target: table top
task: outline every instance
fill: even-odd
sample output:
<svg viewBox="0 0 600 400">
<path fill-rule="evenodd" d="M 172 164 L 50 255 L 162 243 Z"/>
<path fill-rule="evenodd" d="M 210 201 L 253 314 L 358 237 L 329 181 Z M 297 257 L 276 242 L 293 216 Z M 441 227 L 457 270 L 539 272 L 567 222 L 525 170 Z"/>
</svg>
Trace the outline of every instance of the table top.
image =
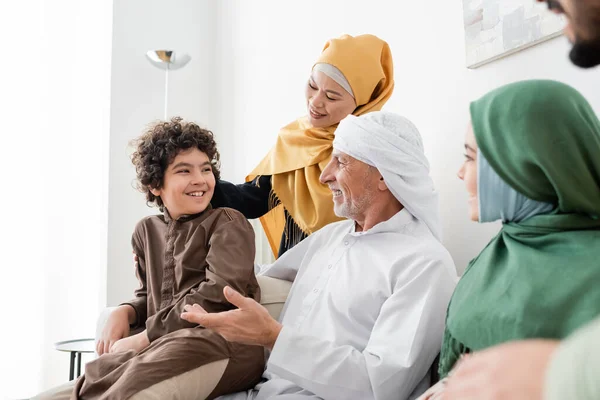
<svg viewBox="0 0 600 400">
<path fill-rule="evenodd" d="M 79 339 L 63 341 L 55 343 L 55 349 L 59 351 L 70 352 L 91 353 L 95 352 L 95 339 L 84 338 L 86 339 Z"/>
</svg>

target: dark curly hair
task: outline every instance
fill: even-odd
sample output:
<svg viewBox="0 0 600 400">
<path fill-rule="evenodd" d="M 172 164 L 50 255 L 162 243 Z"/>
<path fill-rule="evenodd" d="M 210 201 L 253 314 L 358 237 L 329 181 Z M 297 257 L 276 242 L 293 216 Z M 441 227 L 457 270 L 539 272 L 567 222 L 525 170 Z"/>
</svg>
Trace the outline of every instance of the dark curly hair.
<svg viewBox="0 0 600 400">
<path fill-rule="evenodd" d="M 217 181 L 220 176 L 220 157 L 212 131 L 200 128 L 196 123 L 182 121 L 181 117 L 175 117 L 168 121 L 160 121 L 150 125 L 146 131 L 138 138 L 131 143 L 136 149 L 131 158 L 136 170 L 138 189 L 145 194 L 148 204 L 158 206 L 160 210 L 164 211 L 164 205 L 161 199 L 151 193 L 150 189 L 158 189 L 162 187 L 165 173 L 168 167 L 180 152 L 192 148 L 196 148 L 206 154 L 211 161 L 213 173 Z"/>
</svg>

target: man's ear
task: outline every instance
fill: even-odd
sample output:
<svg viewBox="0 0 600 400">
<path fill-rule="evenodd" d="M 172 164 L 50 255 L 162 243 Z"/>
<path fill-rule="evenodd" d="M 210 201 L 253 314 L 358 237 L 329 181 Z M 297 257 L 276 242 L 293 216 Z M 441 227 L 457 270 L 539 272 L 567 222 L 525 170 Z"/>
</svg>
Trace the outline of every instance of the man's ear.
<svg viewBox="0 0 600 400">
<path fill-rule="evenodd" d="M 383 177 L 381 175 L 378 182 L 378 190 L 382 191 L 386 191 L 389 190 L 389 189 Z"/>
</svg>

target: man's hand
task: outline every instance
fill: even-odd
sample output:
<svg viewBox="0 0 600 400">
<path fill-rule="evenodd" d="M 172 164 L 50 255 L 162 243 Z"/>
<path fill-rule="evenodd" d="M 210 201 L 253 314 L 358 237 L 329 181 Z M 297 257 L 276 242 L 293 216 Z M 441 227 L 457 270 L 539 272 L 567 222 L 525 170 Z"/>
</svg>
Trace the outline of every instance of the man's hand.
<svg viewBox="0 0 600 400">
<path fill-rule="evenodd" d="M 224 294 L 227 300 L 232 304 L 238 307 L 238 309 L 219 313 L 207 313 L 200 305 L 185 305 L 181 318 L 217 332 L 228 341 L 251 345 L 259 345 L 272 349 L 282 327 L 276 320 L 271 317 L 266 309 L 254 300 L 243 296 L 229 287 L 224 287 Z"/>
<path fill-rule="evenodd" d="M 144 331 L 132 336 L 125 338 L 121 339 L 114 343 L 110 349 L 110 353 L 124 352 L 129 350 L 133 350 L 137 353 L 147 347 L 150 343 L 145 329 Z"/>
<path fill-rule="evenodd" d="M 545 373 L 551 357 L 560 342 L 547 340 L 528 340 L 508 343 L 496 346 L 480 352 L 469 355 L 462 360 L 451 374 L 440 397 L 444 400 L 468 400 L 473 399 L 484 400 L 535 400 L 543 398 L 543 389 Z"/>
<path fill-rule="evenodd" d="M 124 306 L 120 306 L 111 313 L 103 330 L 100 338 L 97 344 L 96 350 L 99 355 L 106 353 L 108 353 L 113 344 L 119 340 L 128 336 L 130 331 L 130 324 L 131 316 L 135 317 L 135 311 L 131 306 L 125 305 Z"/>
</svg>

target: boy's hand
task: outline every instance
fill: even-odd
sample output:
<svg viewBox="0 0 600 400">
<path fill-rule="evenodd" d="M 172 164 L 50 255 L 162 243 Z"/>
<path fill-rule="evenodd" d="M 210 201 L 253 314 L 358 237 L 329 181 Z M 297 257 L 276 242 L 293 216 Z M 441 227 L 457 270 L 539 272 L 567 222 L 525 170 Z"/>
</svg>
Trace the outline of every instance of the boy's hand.
<svg viewBox="0 0 600 400">
<path fill-rule="evenodd" d="M 126 351 L 133 350 L 137 353 L 147 347 L 150 343 L 145 329 L 144 331 L 132 336 L 127 337 L 119 340 L 114 343 L 110 349 L 110 353 L 124 352 Z"/>
<path fill-rule="evenodd" d="M 238 309 L 219 313 L 207 313 L 200 305 L 186 305 L 181 317 L 189 322 L 196 323 L 208 329 L 214 330 L 230 342 L 236 342 L 244 344 L 259 345 L 272 349 L 282 328 L 281 324 L 271 317 L 266 309 L 253 299 L 244 297 L 239 293 L 229 287 L 224 287 L 224 294 L 227 300 L 232 304 L 238 307 Z"/>
<path fill-rule="evenodd" d="M 131 306 L 125 305 L 119 307 L 111 313 L 104 328 L 100 339 L 97 344 L 96 350 L 99 356 L 109 352 L 110 348 L 119 340 L 128 336 L 130 332 L 130 314 L 135 312 Z"/>
</svg>

